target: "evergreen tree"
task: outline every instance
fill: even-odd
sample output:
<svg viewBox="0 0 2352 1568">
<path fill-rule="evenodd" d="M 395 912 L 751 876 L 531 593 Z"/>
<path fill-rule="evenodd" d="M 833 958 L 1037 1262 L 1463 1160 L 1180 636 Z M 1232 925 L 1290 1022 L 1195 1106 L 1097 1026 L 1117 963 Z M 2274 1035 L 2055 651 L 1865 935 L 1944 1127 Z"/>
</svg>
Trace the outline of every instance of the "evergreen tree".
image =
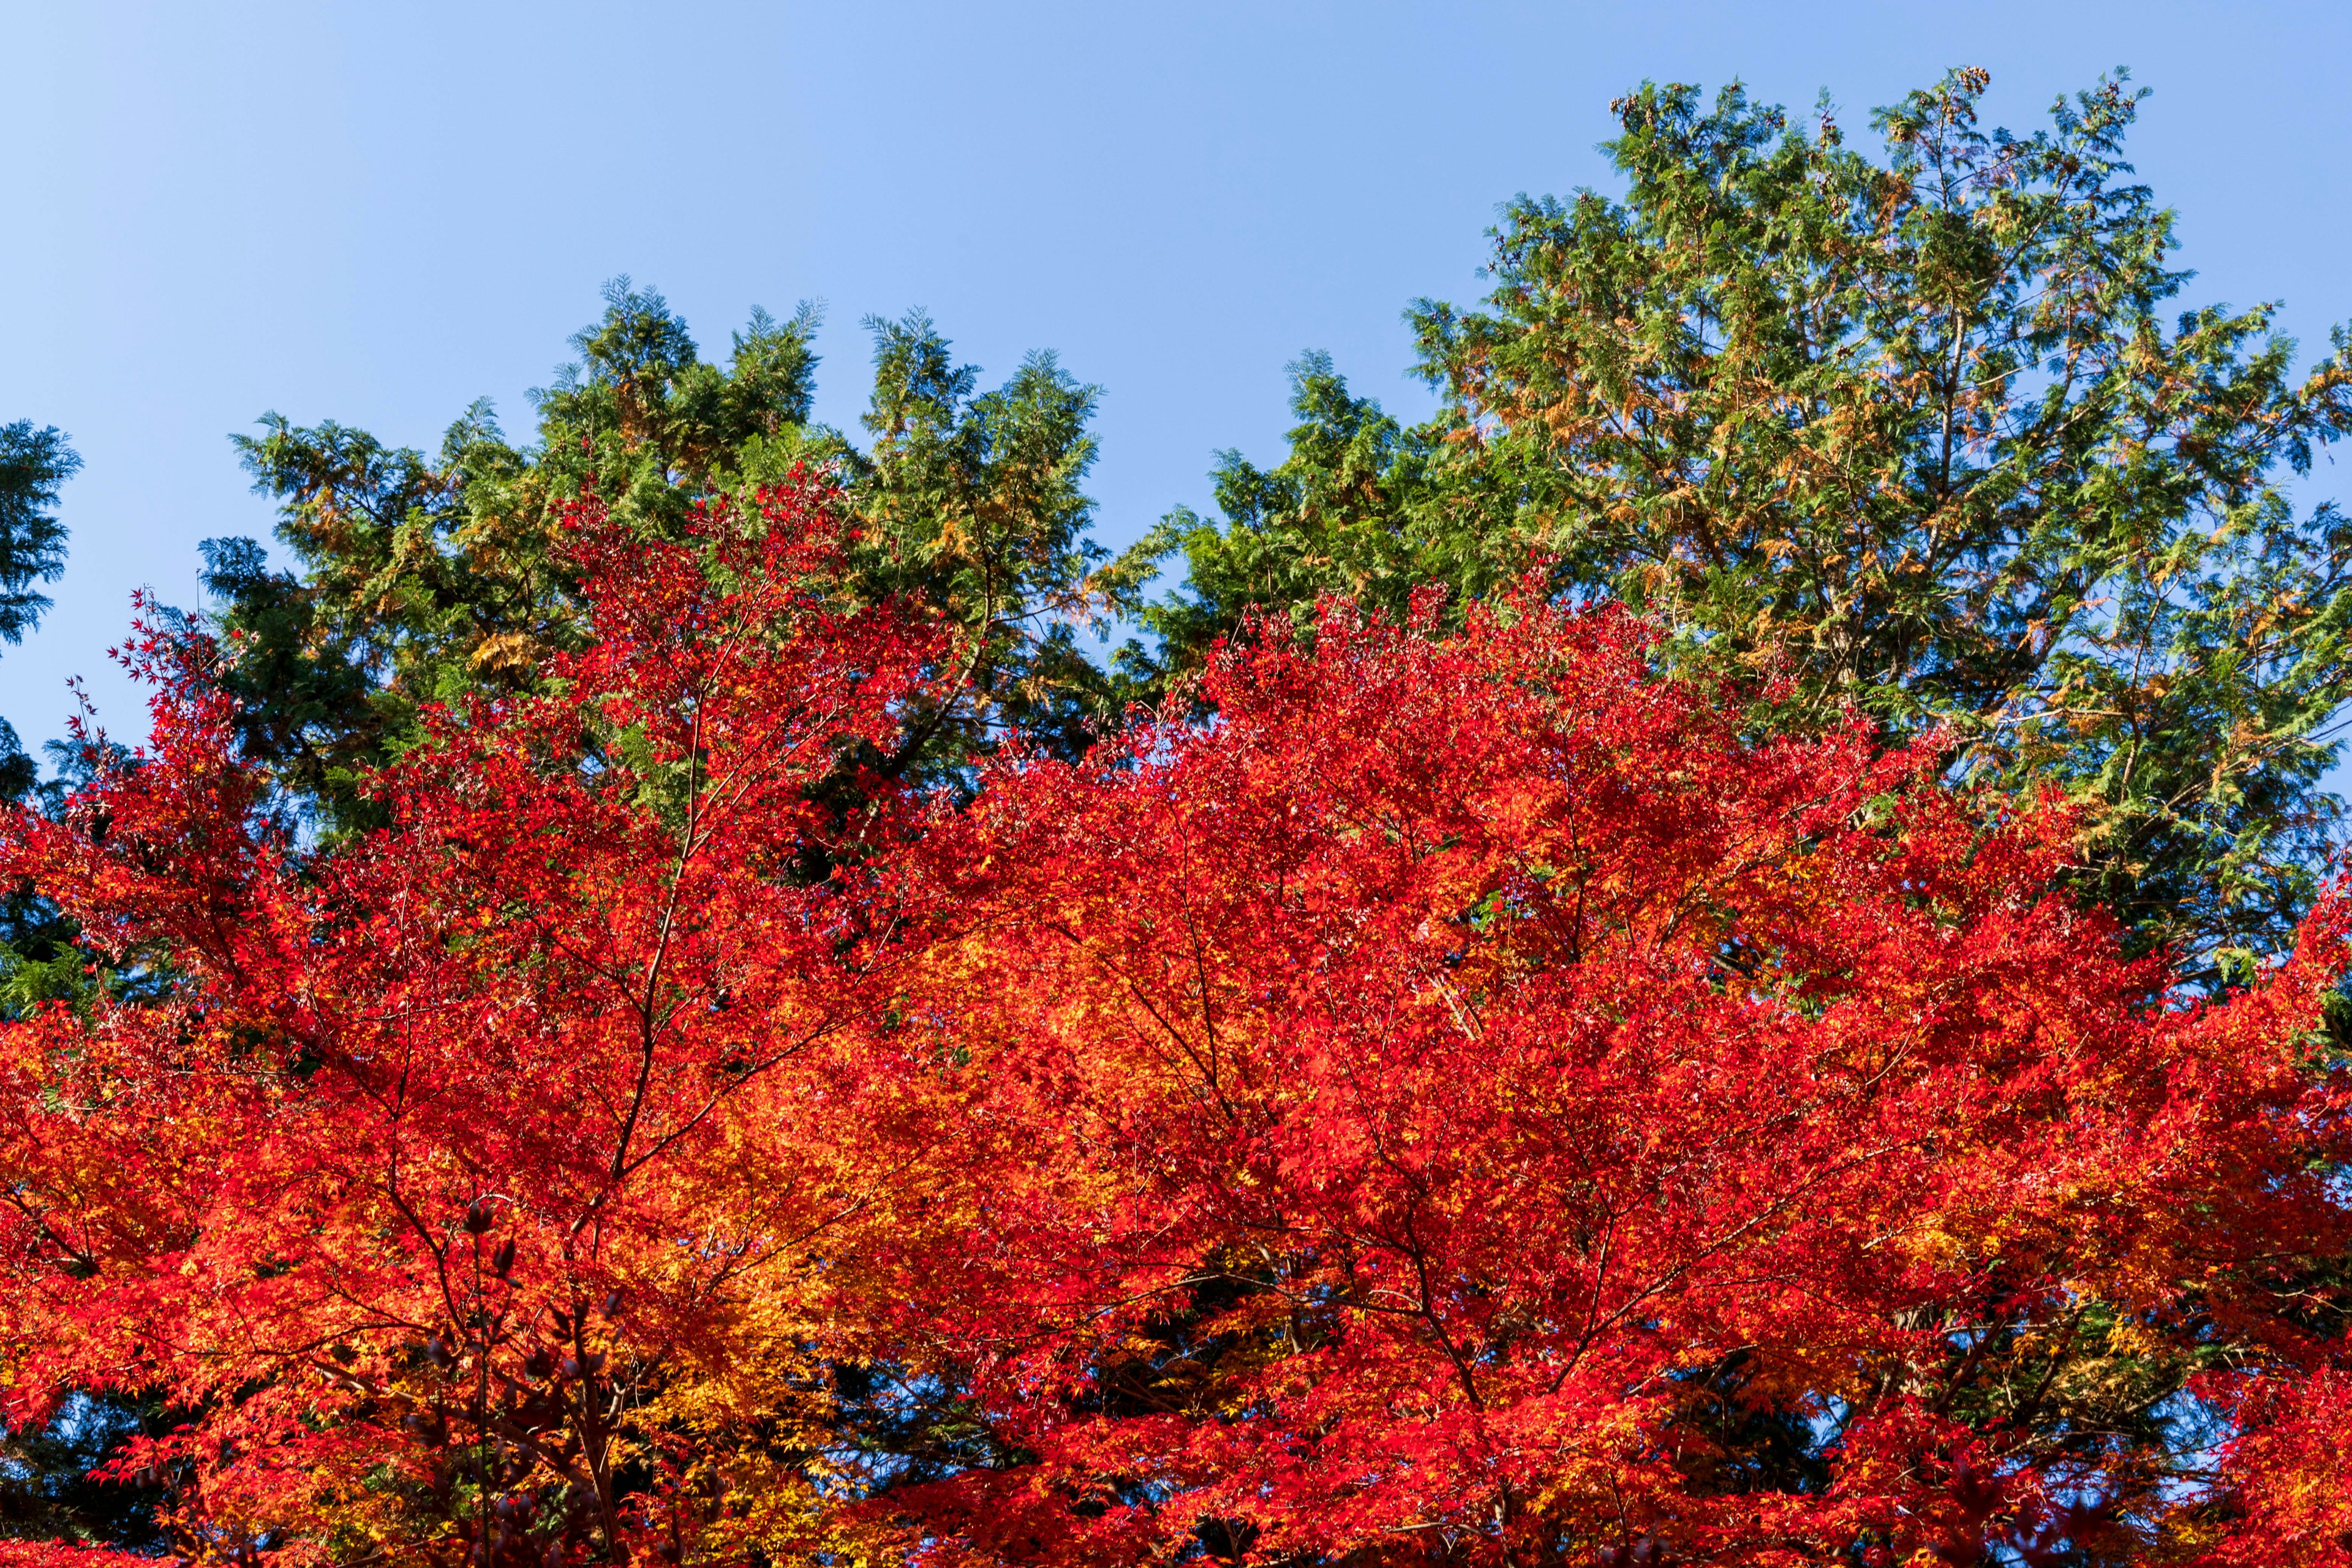
<svg viewBox="0 0 2352 1568">
<path fill-rule="evenodd" d="M 305 428 L 272 413 L 236 445 L 258 490 L 274 497 L 299 573 L 273 572 L 253 540 L 208 541 L 206 582 L 236 641 L 224 679 L 246 700 L 244 745 L 331 824 L 353 821 L 352 770 L 400 749 L 422 704 L 530 685 L 545 654 L 579 647 L 585 619 L 558 547 L 564 505 L 590 492 L 646 538 L 678 539 L 699 503 L 736 503 L 802 466 L 833 473 L 860 526 L 837 593 L 851 605 L 900 596 L 944 628 L 956 680 L 902 755 L 868 760 L 908 776 L 950 777 L 1018 729 L 1062 750 L 1083 748 L 1092 721 L 1120 710 L 1125 684 L 1082 655 L 1075 630 L 1138 609 L 1145 562 L 1115 563 L 1088 536 L 1093 505 L 1080 488 L 1097 450 L 1087 426 L 1098 395 L 1040 353 L 990 392 L 923 313 L 866 322 L 877 342 L 869 451 L 812 419 L 819 312 L 806 304 L 786 321 L 755 310 L 723 365 L 707 360 L 662 297 L 621 279 L 607 286 L 604 319 L 572 340 L 579 357 L 536 394 L 537 440 L 519 447 L 507 437 L 486 400 L 465 411 L 433 458 L 329 420 Z"/>
<path fill-rule="evenodd" d="M 1883 157 L 1851 148 L 1827 105 L 1803 124 L 1730 87 L 1707 105 L 1693 87 L 1647 85 L 1615 106 L 1622 132 L 1606 146 L 1626 192 L 1509 203 L 1494 235 L 1493 291 L 1479 310 L 1421 301 L 1409 312 L 1442 413 L 1408 429 L 1311 356 L 1295 367 L 1298 425 L 1286 459 L 1268 469 L 1224 453 L 1216 475 L 1220 523 L 1177 512 L 1152 542 L 1185 557 L 1191 587 L 1150 613 L 1177 674 L 1258 605 L 1306 616 L 1318 595 L 1342 592 L 1396 607 L 1425 580 L 1482 597 L 1540 561 L 1561 595 L 1620 598 L 1664 626 L 1665 664 L 1786 679 L 1777 721 L 1812 727 L 1853 707 L 1904 734 L 1943 726 L 1958 773 L 2017 787 L 2054 783 L 2089 812 L 2082 883 L 2153 942 L 2183 942 L 2210 956 L 2209 980 L 2285 939 L 2343 806 L 2319 788 L 2352 675 L 2352 529 L 2332 501 L 2298 510 L 2288 487 L 2352 420 L 2347 344 L 2300 375 L 2271 304 L 2169 310 L 2191 276 L 2173 264 L 2173 220 L 2122 158 L 2139 98 L 2121 74 L 2067 101 L 2029 137 L 1979 127 L 1986 73 L 1964 69 L 1874 115 Z"/>
<path fill-rule="evenodd" d="M 57 512 L 64 484 L 83 464 L 58 429 L 20 420 L 0 426 L 0 637 L 14 645 L 36 626 L 53 602 L 34 584 L 55 581 L 64 570 L 68 532 Z M 81 977 L 73 926 L 25 883 L 0 889 L 0 1014 L 14 1016 L 30 1003 L 72 989 Z M 39 769 L 6 721 L 0 718 L 0 797 L 18 801 L 36 792 Z M 0 1447 L 0 1468 L 10 1462 Z"/>
<path fill-rule="evenodd" d="M 64 569 L 68 534 L 55 511 L 64 482 L 81 468 L 81 460 L 55 426 L 36 428 L 28 419 L 0 426 L 0 638 L 17 644 L 51 605 L 51 599 L 32 588 L 36 582 L 55 582 Z"/>
<path fill-rule="evenodd" d="M 65 568 L 68 530 L 55 513 L 64 482 L 80 468 L 82 460 L 55 426 L 36 427 L 29 419 L 0 426 L 0 639 L 17 645 L 53 603 L 34 585 L 57 580 Z M 32 786 L 37 771 L 10 725 L 0 719 L 0 793 L 16 799 Z"/>
</svg>

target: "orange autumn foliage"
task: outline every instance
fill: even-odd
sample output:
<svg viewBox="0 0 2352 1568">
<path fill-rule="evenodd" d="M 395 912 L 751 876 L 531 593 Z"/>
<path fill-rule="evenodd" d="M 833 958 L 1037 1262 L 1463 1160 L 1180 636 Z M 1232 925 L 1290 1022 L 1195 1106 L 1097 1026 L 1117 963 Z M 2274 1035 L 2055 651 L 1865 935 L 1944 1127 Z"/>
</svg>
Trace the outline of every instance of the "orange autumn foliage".
<svg viewBox="0 0 2352 1568">
<path fill-rule="evenodd" d="M 0 1027 L 0 1363 L 12 1422 L 41 1419 L 72 1388 L 163 1394 L 185 1425 L 116 1462 L 168 1486 L 184 1554 L 310 1563 L 1796 1563 L 2343 1561 L 2330 1265 L 2345 1252 L 2343 1087 L 2315 1031 L 2344 956 L 2346 906 L 2324 904 L 2293 961 L 2226 1003 L 2186 995 L 2052 886 L 2069 827 L 2054 812 L 1946 789 L 1931 746 L 1883 754 L 1861 727 L 1807 742 L 1750 733 L 1737 693 L 1654 679 L 1638 621 L 1518 599 L 1449 634 L 1328 610 L 1310 647 L 1261 637 L 1211 669 L 1208 721 L 1143 719 L 1079 766 L 1005 757 L 962 798 L 917 802 L 860 768 L 955 660 L 892 614 L 827 598 L 837 528 L 827 495 L 802 483 L 683 543 L 648 542 L 583 510 L 575 551 L 596 624 L 534 697 L 437 715 L 420 746 L 368 783 L 383 826 L 323 847 L 284 829 L 207 671 L 222 651 L 165 627 L 136 654 L 160 682 L 151 755 L 104 773 L 57 822 L 19 815 L 0 859 L 57 898 L 142 989 Z"/>
</svg>

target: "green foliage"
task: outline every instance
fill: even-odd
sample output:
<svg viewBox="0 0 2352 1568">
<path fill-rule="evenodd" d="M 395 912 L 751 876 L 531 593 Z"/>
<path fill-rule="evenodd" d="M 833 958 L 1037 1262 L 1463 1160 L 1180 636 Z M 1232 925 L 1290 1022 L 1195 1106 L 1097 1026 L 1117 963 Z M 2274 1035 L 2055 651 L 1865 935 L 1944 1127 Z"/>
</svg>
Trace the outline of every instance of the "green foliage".
<svg viewBox="0 0 2352 1568">
<path fill-rule="evenodd" d="M 1074 633 L 1081 625 L 1107 635 L 1109 613 L 1138 610 L 1143 574 L 1136 561 L 1115 562 L 1089 538 L 1094 502 L 1079 488 L 1097 452 L 1088 426 L 1100 390 L 1073 382 L 1049 352 L 1031 355 L 999 390 L 978 394 L 976 370 L 954 364 L 932 321 L 919 310 L 896 322 L 870 317 L 865 324 L 876 339 L 876 377 L 871 406 L 862 422 L 874 439 L 870 453 L 842 453 L 847 492 L 867 528 L 859 573 L 866 596 L 901 595 L 960 630 L 957 694 L 918 724 L 919 745 L 959 760 L 979 755 L 1005 735 L 1017 732 L 1066 755 L 1084 751 L 1093 721 L 1116 715 L 1118 687 L 1083 655 Z"/>
<path fill-rule="evenodd" d="M 2140 99 L 2119 76 L 2054 107 L 2050 126 L 2023 138 L 1977 124 L 1986 74 L 1965 69 L 1875 115 L 1884 157 L 1850 149 L 1827 105 L 1802 125 L 1729 88 L 1706 105 L 1694 88 L 1647 86 L 1615 105 L 1622 132 L 1607 146 L 1626 194 L 1511 202 L 1494 235 L 1493 292 L 1475 310 L 1423 300 L 1409 314 L 1444 412 L 1406 430 L 1311 358 L 1298 365 L 1290 455 L 1267 471 L 1227 453 L 1217 474 L 1222 526 L 1178 513 L 1151 542 L 1185 555 L 1192 589 L 1150 612 L 1180 674 L 1254 604 L 1290 609 L 1339 591 L 1392 605 L 1431 577 L 1475 597 L 1541 561 L 1562 595 L 1616 596 L 1660 621 L 1670 666 L 1780 681 L 1780 719 L 1806 727 L 1859 709 L 1902 732 L 1945 727 L 1958 773 L 2010 785 L 2065 788 L 2087 811 L 2084 885 L 2152 942 L 2185 942 L 2210 956 L 2209 979 L 2283 941 L 2343 807 L 2316 785 L 2336 753 L 2331 725 L 2351 682 L 2352 531 L 2332 502 L 2298 511 L 2288 487 L 2352 420 L 2346 343 L 2299 376 L 2271 304 L 2164 313 L 2190 276 L 2171 266 L 2173 216 L 2130 178 L 2121 142 Z"/>
<path fill-rule="evenodd" d="M 64 482 L 79 470 L 83 461 L 55 426 L 36 427 L 28 419 L 0 426 L 0 639 L 18 644 L 53 603 L 33 584 L 55 581 L 64 571 L 68 533 L 56 511 Z M 38 772 L 9 724 L 0 719 L 0 798 L 19 799 L 34 785 Z"/>
<path fill-rule="evenodd" d="M 947 629 L 959 683 L 951 698 L 918 717 L 903 754 L 873 760 L 897 773 L 953 776 L 1017 728 L 1064 750 L 1082 747 L 1091 721 L 1119 710 L 1126 687 L 1081 654 L 1073 629 L 1139 606 L 1140 567 L 1120 572 L 1087 536 L 1093 506 L 1080 488 L 1097 450 L 1087 427 L 1098 393 L 1067 377 L 1049 353 L 1031 357 L 1003 387 L 985 392 L 925 315 L 867 322 L 877 344 L 869 452 L 812 419 L 819 312 L 805 304 L 787 321 L 756 310 L 724 365 L 707 361 L 661 296 L 619 279 L 606 288 L 604 319 L 572 340 L 580 357 L 537 394 L 538 439 L 518 447 L 479 401 L 451 426 L 436 458 L 328 421 L 303 428 L 273 413 L 236 443 L 257 489 L 279 501 L 279 534 L 301 570 L 273 574 L 252 541 L 208 542 L 206 582 L 234 637 L 223 677 L 246 700 L 244 744 L 331 826 L 365 819 L 348 785 L 355 768 L 400 749 L 422 704 L 530 686 L 545 654 L 579 646 L 582 610 L 557 547 L 562 504 L 593 489 L 616 516 L 648 537 L 680 538 L 699 504 L 740 495 L 806 465 L 833 472 L 859 523 L 851 568 L 835 590 L 851 603 L 903 596 Z"/>
<path fill-rule="evenodd" d="M 1302 635 L 1314 624 L 1318 598 L 1337 593 L 1400 612 L 1414 588 L 1436 581 L 1473 595 L 1485 595 L 1524 571 L 1531 555 L 1507 497 L 1499 504 L 1482 492 L 1496 470 L 1462 460 L 1443 422 L 1409 428 L 1348 388 L 1326 353 L 1310 353 L 1291 364 L 1293 412 L 1301 421 L 1289 434 L 1290 455 L 1274 469 L 1260 469 L 1233 448 L 1219 452 L 1213 477 L 1223 528 L 1179 507 L 1138 548 L 1155 556 L 1181 550 L 1190 569 L 1184 591 L 1150 605 L 1144 618 L 1160 638 L 1164 676 L 1181 676 L 1201 668 L 1217 640 L 1230 634 L 1254 608 L 1285 614 Z"/>
<path fill-rule="evenodd" d="M 57 580 L 64 569 L 68 533 L 56 510 L 64 483 L 83 463 L 58 430 L 22 420 L 0 426 L 0 637 L 17 644 L 52 603 L 32 584 Z M 83 979 L 82 958 L 73 944 L 75 931 L 50 902 L 21 883 L 0 889 L 0 1016 L 21 1016 L 26 1006 L 77 989 Z M 21 801 L 37 790 L 38 769 L 6 721 L 0 719 L 0 799 Z M 5 1493 L 5 1474 L 0 1474 L 0 1493 Z"/>
<path fill-rule="evenodd" d="M 55 427 L 36 428 L 28 419 L 0 426 L 0 638 L 17 644 L 50 605 L 51 600 L 33 588 L 35 583 L 56 581 L 64 569 L 68 535 L 63 523 L 54 513 L 64 482 L 80 468 L 82 461 Z"/>
</svg>

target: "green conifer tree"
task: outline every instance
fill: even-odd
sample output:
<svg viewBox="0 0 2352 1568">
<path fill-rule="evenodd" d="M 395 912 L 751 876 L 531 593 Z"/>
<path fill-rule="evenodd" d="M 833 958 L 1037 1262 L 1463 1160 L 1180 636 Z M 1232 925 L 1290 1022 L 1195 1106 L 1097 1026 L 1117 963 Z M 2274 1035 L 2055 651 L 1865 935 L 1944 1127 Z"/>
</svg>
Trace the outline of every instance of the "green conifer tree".
<svg viewBox="0 0 2352 1568">
<path fill-rule="evenodd" d="M 616 514 L 649 533 L 676 538 L 699 501 L 744 494 L 804 466 L 831 472 L 859 519 L 859 546 L 838 592 L 856 601 L 900 595 L 949 630 L 951 696 L 918 721 L 903 755 L 868 760 L 891 769 L 948 778 L 1016 730 L 1065 751 L 1083 747 L 1093 720 L 1117 714 L 1127 693 L 1121 679 L 1084 656 L 1078 636 L 1138 609 L 1147 562 L 1115 562 L 1089 536 L 1094 506 L 1081 488 L 1097 449 L 1088 427 L 1099 390 L 1073 381 L 1048 353 L 1031 356 L 1002 386 L 986 391 L 925 314 L 866 322 L 877 343 L 868 447 L 814 421 L 815 308 L 780 320 L 755 310 L 723 364 L 707 360 L 661 296 L 621 278 L 606 288 L 604 317 L 572 341 L 579 357 L 536 395 L 537 439 L 514 445 L 484 401 L 465 411 L 433 458 L 331 421 L 306 427 L 271 413 L 257 435 L 234 438 L 257 489 L 279 502 L 279 534 L 299 571 L 273 571 L 255 541 L 208 541 L 206 582 L 236 643 L 224 678 L 246 700 L 246 745 L 330 823 L 349 823 L 359 810 L 345 785 L 354 764 L 396 748 L 420 704 L 529 683 L 544 653 L 575 645 L 583 623 L 557 544 L 562 504 L 593 489 Z"/>
<path fill-rule="evenodd" d="M 2018 788 L 2063 788 L 2088 811 L 2082 883 L 2151 943 L 2185 944 L 2214 982 L 2286 940 L 2344 810 L 2321 786 L 2352 680 L 2352 529 L 2332 500 L 2297 507 L 2290 487 L 2352 423 L 2352 371 L 2339 330 L 2332 353 L 2301 373 L 2272 305 L 2181 308 L 2172 216 L 2132 174 L 2121 146 L 2142 98 L 2121 74 L 2055 106 L 2049 125 L 2023 137 L 1979 126 L 1986 73 L 1963 69 L 1874 115 L 1882 153 L 1853 148 L 1826 104 L 1803 122 L 1728 88 L 1708 104 L 1693 87 L 1646 85 L 1615 106 L 1622 132 L 1607 147 L 1625 194 L 1511 201 L 1493 236 L 1492 293 L 1477 310 L 1422 300 L 1409 313 L 1442 413 L 1410 429 L 1349 391 L 1320 357 L 1299 363 L 1290 454 L 1270 469 L 1226 453 L 1216 474 L 1220 522 L 1176 513 L 1152 543 L 1184 556 L 1190 586 L 1150 612 L 1176 674 L 1258 605 L 1303 617 L 1318 594 L 1349 593 L 1393 606 L 1426 580 L 1482 596 L 1540 562 L 1559 594 L 1612 596 L 1658 620 L 1667 667 L 1789 683 L 1773 721 L 1817 725 L 1856 709 L 1901 734 L 1942 726 L 1958 772 Z"/>
</svg>

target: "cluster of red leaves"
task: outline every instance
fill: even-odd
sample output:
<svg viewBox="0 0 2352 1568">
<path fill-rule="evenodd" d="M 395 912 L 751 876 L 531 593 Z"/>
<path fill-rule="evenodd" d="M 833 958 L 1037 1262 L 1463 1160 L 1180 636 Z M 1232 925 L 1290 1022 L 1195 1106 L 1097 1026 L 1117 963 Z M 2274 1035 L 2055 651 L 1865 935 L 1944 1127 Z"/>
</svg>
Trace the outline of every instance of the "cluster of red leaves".
<svg viewBox="0 0 2352 1568">
<path fill-rule="evenodd" d="M 2346 1235 L 2326 1163 L 2343 1152 L 2335 1100 L 2295 1051 L 2338 962 L 2344 910 L 2318 915 L 2294 963 L 2225 1009 L 2168 1000 L 2158 964 L 2123 963 L 2107 923 L 2048 890 L 2066 825 L 2032 814 L 1993 820 L 1934 784 L 1928 749 L 1874 759 L 1865 735 L 1752 742 L 1726 704 L 1647 678 L 1634 623 L 1537 608 L 1449 639 L 1330 617 L 1312 655 L 1266 645 L 1213 674 L 1213 727 L 1146 727 L 1116 759 L 1007 770 L 923 851 L 975 920 L 933 1024 L 973 1056 L 971 1098 L 1003 1185 L 919 1298 L 978 1370 L 978 1397 L 1034 1463 L 961 1476 L 906 1500 L 939 1561 L 1132 1563 L 1171 1556 L 1188 1536 L 1266 1561 L 1826 1562 L 1867 1542 L 1891 1552 L 2043 1549 L 2086 1493 L 2165 1523 L 2126 1454 L 2054 1433 L 2048 1409 L 1961 1421 L 1974 1347 L 2051 1333 L 2096 1302 L 2156 1342 L 2221 1338 L 2287 1358 L 2316 1352 L 2281 1331 L 2269 1284 L 2281 1259 L 2340 1254 Z M 1748 1485 L 1727 1428 L 1771 1412 L 1833 1438 L 1822 1487 Z"/>
<path fill-rule="evenodd" d="M 291 1542 L 302 1558 L 421 1550 L 401 1526 L 422 1510 L 546 1549 L 658 1528 L 615 1516 L 614 1434 L 654 1388 L 700 1390 L 665 1417 L 681 1429 L 751 1412 L 776 1420 L 796 1370 L 742 1354 L 791 1331 L 764 1319 L 861 1211 L 871 1177 L 856 1152 L 892 1099 L 844 1036 L 873 991 L 871 901 L 818 859 L 840 837 L 815 789 L 878 742 L 936 651 L 882 616 L 835 614 L 820 596 L 836 546 L 821 494 L 781 492 L 754 529 L 719 516 L 696 546 L 649 544 L 586 513 L 577 558 L 598 590 L 586 652 L 551 669 L 550 695 L 437 715 L 425 741 L 371 785 L 388 826 L 331 853 L 304 853 L 257 815 L 264 783 L 233 753 L 231 713 L 204 677 L 214 650 L 184 635 L 149 634 L 133 657 L 160 681 L 150 755 L 110 771 L 56 823 L 21 813 L 9 829 L 7 869 L 50 891 L 118 964 L 169 969 L 167 1004 L 53 1009 L 0 1032 L 8 1419 L 38 1419 L 67 1387 L 161 1391 L 201 1418 L 126 1457 L 121 1468 L 176 1479 L 192 1542 L 220 1551 Z M 572 1500 L 568 1515 L 506 1531 L 489 1510 L 506 1479 L 448 1458 L 485 1436 Z"/>
<path fill-rule="evenodd" d="M 0 1563 L 10 1568 L 153 1568 L 155 1558 L 137 1553 L 52 1541 L 0 1541 Z"/>
<path fill-rule="evenodd" d="M 449 713 L 372 786 L 386 826 L 323 851 L 272 832 L 196 642 L 156 637 L 153 755 L 105 774 L 58 823 L 20 815 L 0 857 L 80 918 L 96 947 L 162 978 L 168 1000 L 56 1008 L 0 1030 L 0 1360 L 12 1422 L 40 1419 L 68 1388 L 161 1391 L 189 1418 L 117 1468 L 172 1478 L 188 1551 L 302 1562 L 769 1561 L 814 1551 L 946 1563 L 1735 1563 L 2065 1562 L 2074 1553 L 2341 1565 L 2352 1490 L 2331 1438 L 2346 1399 L 2331 1345 L 2280 1304 L 2296 1275 L 2345 1253 L 2343 1091 L 2309 1049 L 2348 919 L 2329 901 L 2294 960 L 2222 1006 L 2169 994 L 2161 963 L 2125 961 L 2108 922 L 2050 890 L 2069 825 L 1943 789 L 1928 748 L 1879 755 L 1867 733 L 1759 740 L 1720 694 L 1651 679 L 1637 622 L 1524 603 L 1452 635 L 1328 615 L 1310 651 L 1275 638 L 1228 654 L 1207 679 L 1213 721 L 1142 723 L 1082 766 L 1008 759 L 969 802 L 916 809 L 857 770 L 945 660 L 887 613 L 832 608 L 827 498 L 801 487 L 684 546 L 645 542 L 586 512 L 578 547 L 595 625 L 539 697 Z M 919 1485 L 845 1453 L 828 1370 L 854 1361 L 948 1394 L 971 1439 Z M 2207 1368 L 2192 1401 L 2227 1437 L 2203 1465 L 2084 1425 L 2075 1375 L 2091 1336 L 2112 1360 Z"/>
</svg>

